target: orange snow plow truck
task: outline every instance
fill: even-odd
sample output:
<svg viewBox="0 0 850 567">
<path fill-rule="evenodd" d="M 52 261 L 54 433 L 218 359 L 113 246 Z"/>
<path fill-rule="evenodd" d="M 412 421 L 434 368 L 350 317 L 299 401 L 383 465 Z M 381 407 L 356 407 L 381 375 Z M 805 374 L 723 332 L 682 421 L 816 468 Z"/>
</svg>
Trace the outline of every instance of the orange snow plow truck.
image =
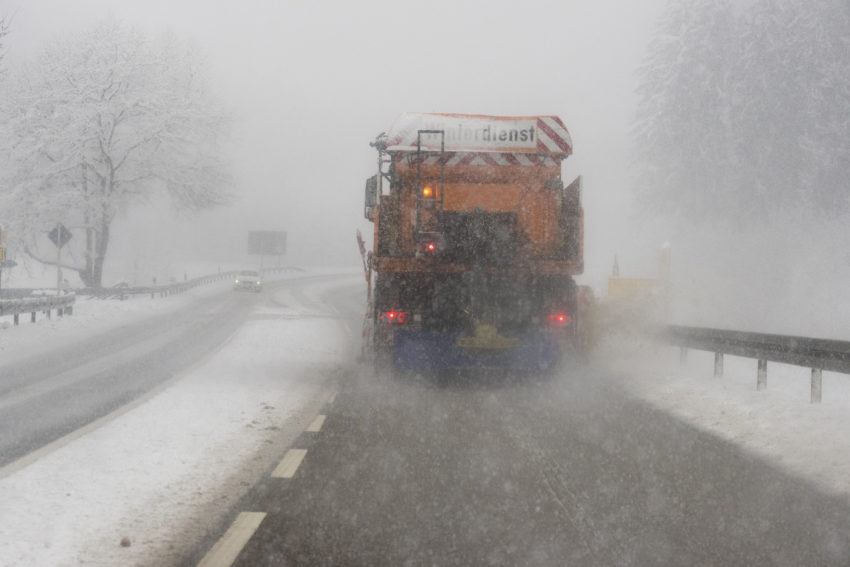
<svg viewBox="0 0 850 567">
<path fill-rule="evenodd" d="M 369 302 L 364 329 L 365 347 L 402 370 L 489 367 L 546 370 L 553 368 L 564 354 L 580 350 L 583 340 L 583 299 L 572 276 L 583 273 L 583 215 L 580 177 L 565 187 L 561 177 L 561 162 L 572 153 L 571 137 L 560 119 L 554 116 L 504 117 L 474 115 L 405 113 L 387 131 L 370 144 L 378 150 L 378 173 L 367 180 L 365 192 L 365 217 L 374 223 L 374 248 L 364 259 L 369 287 Z"/>
</svg>

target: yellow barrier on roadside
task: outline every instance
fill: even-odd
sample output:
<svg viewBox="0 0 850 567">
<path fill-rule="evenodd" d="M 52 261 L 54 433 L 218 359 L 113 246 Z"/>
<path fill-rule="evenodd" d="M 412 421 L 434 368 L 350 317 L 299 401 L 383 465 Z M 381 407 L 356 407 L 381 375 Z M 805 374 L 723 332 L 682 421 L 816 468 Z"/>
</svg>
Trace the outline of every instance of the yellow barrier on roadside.
<svg viewBox="0 0 850 567">
<path fill-rule="evenodd" d="M 659 281 L 655 279 L 625 278 L 613 277 L 608 279 L 608 297 L 615 300 L 652 295 L 659 287 Z"/>
</svg>

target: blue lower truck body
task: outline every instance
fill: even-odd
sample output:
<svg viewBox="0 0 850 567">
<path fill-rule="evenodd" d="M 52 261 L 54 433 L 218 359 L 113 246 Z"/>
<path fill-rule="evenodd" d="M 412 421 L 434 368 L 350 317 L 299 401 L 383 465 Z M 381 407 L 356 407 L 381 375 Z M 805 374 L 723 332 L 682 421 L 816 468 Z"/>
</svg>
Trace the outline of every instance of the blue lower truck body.
<svg viewBox="0 0 850 567">
<path fill-rule="evenodd" d="M 526 332 L 511 339 L 512 346 L 478 348 L 474 346 L 461 346 L 465 340 L 458 332 L 421 330 L 395 330 L 392 351 L 393 362 L 397 368 L 408 370 L 434 370 L 472 368 L 496 368 L 526 370 L 544 370 L 553 368 L 559 361 L 567 343 L 564 337 L 557 334 L 535 330 Z"/>
</svg>

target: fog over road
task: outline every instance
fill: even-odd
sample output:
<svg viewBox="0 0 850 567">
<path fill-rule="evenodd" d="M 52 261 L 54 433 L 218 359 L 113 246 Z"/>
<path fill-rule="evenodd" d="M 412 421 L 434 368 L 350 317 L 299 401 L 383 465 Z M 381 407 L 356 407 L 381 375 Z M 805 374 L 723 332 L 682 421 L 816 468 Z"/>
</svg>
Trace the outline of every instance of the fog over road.
<svg viewBox="0 0 850 567">
<path fill-rule="evenodd" d="M 269 478 L 258 486 L 240 509 L 268 514 L 238 559 L 236 565 L 523 565 L 846 565 L 850 559 L 850 509 L 729 444 L 617 393 L 590 369 L 569 371 L 564 378 L 546 382 L 477 376 L 463 380 L 395 379 L 351 372 L 328 412 L 321 432 L 303 434 L 295 445 L 308 451 L 293 479 Z"/>
<path fill-rule="evenodd" d="M 111 528 L 103 547 L 85 546 L 86 564 L 99 564 L 97 558 L 124 558 L 140 565 L 197 565 L 243 511 L 263 518 L 236 558 L 235 565 L 739 565 L 847 565 L 850 561 L 850 504 L 780 470 L 777 466 L 624 393 L 619 384 L 630 376 L 613 376 L 595 364 L 567 365 L 554 378 L 485 372 L 456 376 L 392 375 L 357 360 L 364 285 L 351 277 L 314 276 L 268 284 L 265 294 L 219 293 L 193 301 L 169 315 L 138 321 L 69 349 L 0 367 L 0 427 L 5 464 L 145 394 L 213 351 L 221 362 L 221 376 L 205 373 L 192 377 L 191 396 L 202 405 L 211 404 L 213 391 L 192 390 L 209 386 L 239 395 L 260 384 L 306 408 L 322 388 L 338 392 L 322 407 L 323 422 L 294 408 L 263 432 L 263 454 L 243 467 L 252 473 L 203 492 L 197 505 L 206 521 L 184 514 L 184 482 L 149 488 L 157 497 L 156 509 L 144 511 L 143 502 L 111 500 L 122 528 Z M 292 448 L 305 455 L 291 478 L 272 477 L 272 472 Z M 269 377 L 256 383 L 232 372 L 250 368 L 268 368 Z M 199 474 L 224 460 L 217 452 L 206 463 L 185 465 Z M 233 427 L 254 432 L 254 415 L 238 416 Z M 147 521 L 183 535 L 170 544 Z M 134 545 L 125 552 L 116 544 L 124 532 L 134 536 Z M 170 388 L 178 406 L 187 409 L 184 388 Z M 73 560 L 59 543 L 47 556 Z M 321 337 L 334 328 L 345 328 L 347 339 Z M 34 558 L 45 552 L 39 536 L 30 542 Z M 176 419 L 166 436 L 186 436 Z M 200 486 L 201 477 L 188 476 L 185 486 Z M 300 367 L 297 380 L 282 378 Z M 141 469 L 151 456 L 137 455 Z M 170 418 L 154 407 L 156 419 Z M 88 494 L 77 485 L 67 492 Z M 132 514 L 151 517 L 134 523 Z M 38 525 L 37 514 L 23 523 Z"/>
<path fill-rule="evenodd" d="M 304 432 L 292 447 L 307 452 L 292 478 L 267 478 L 253 489 L 231 516 L 241 512 L 260 512 L 265 516 L 234 564 L 238 565 L 676 565 L 847 565 L 850 560 L 850 506 L 785 473 L 748 452 L 621 393 L 617 380 L 592 366 L 568 366 L 555 378 L 495 375 L 489 372 L 456 376 L 393 376 L 364 365 L 352 366 L 340 384 L 340 392 L 325 409 L 326 418 L 319 432 Z M 185 564 L 195 564 L 211 546 L 216 535 Z M 344 309 L 345 294 L 329 296 Z"/>
</svg>

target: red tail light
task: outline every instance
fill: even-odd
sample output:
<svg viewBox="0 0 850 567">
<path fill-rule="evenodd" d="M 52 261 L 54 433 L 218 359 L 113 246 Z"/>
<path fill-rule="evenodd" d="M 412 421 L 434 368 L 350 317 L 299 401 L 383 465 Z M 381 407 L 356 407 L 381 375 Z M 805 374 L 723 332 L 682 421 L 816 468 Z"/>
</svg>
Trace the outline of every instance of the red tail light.
<svg viewBox="0 0 850 567">
<path fill-rule="evenodd" d="M 421 252 L 426 256 L 431 256 L 435 255 L 438 249 L 438 243 L 432 240 L 421 241 L 420 246 Z"/>
<path fill-rule="evenodd" d="M 437 256 L 441 251 L 445 249 L 445 241 L 442 234 L 435 232 L 421 232 L 418 237 L 418 243 L 420 254 L 423 256 Z"/>
<path fill-rule="evenodd" d="M 406 312 L 393 310 L 392 311 L 388 311 L 380 313 L 380 320 L 386 323 L 391 324 L 403 324 L 408 320 L 408 315 Z"/>
<path fill-rule="evenodd" d="M 564 313 L 553 313 L 548 316 L 548 323 L 550 327 L 564 327 L 568 326 L 572 323 L 572 319 L 568 314 Z"/>
</svg>

